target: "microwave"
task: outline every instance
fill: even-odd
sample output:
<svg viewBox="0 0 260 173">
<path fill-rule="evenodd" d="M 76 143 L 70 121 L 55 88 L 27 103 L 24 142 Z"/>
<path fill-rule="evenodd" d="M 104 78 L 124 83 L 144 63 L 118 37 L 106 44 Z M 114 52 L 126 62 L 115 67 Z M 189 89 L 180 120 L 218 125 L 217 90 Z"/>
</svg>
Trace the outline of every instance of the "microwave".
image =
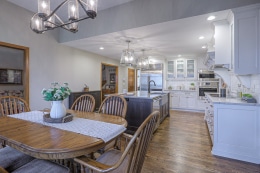
<svg viewBox="0 0 260 173">
<path fill-rule="evenodd" d="M 215 78 L 215 76 L 214 71 L 203 70 L 199 70 L 198 73 L 198 79 L 201 80 L 210 79 Z"/>
</svg>

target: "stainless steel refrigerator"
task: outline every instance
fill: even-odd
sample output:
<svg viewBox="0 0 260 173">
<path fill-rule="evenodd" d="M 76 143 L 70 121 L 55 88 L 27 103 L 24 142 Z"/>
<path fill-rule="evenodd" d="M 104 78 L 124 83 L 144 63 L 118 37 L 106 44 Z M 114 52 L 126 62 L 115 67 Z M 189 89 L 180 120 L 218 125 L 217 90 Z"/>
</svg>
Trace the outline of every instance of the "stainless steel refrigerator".
<svg viewBox="0 0 260 173">
<path fill-rule="evenodd" d="M 150 64 L 148 70 L 141 70 L 138 76 L 139 77 L 138 86 L 138 90 L 141 91 L 148 91 L 148 89 L 149 81 L 153 80 L 154 82 L 150 82 L 150 87 L 151 91 L 162 91 L 163 89 L 163 64 Z M 154 84 L 155 83 L 155 86 Z"/>
</svg>

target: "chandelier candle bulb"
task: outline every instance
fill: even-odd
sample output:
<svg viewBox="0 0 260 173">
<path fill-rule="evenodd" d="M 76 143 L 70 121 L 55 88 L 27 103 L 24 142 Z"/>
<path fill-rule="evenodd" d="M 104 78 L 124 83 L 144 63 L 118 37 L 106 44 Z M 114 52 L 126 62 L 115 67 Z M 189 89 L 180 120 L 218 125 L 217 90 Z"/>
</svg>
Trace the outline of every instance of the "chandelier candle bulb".
<svg viewBox="0 0 260 173">
<path fill-rule="evenodd" d="M 68 3 L 68 14 L 69 20 L 74 21 L 74 20 L 78 20 L 79 16 L 78 2 L 74 0 L 70 0 Z"/>
<path fill-rule="evenodd" d="M 48 16 L 50 13 L 50 0 L 38 0 L 38 12 L 40 17 L 42 18 Z"/>
</svg>

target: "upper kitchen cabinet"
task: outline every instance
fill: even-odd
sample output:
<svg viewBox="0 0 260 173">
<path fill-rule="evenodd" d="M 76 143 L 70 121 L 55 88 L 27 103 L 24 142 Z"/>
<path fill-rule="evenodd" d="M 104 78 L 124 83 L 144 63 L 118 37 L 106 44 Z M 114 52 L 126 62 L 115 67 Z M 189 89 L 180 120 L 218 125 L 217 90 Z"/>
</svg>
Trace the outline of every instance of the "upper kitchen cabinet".
<svg viewBox="0 0 260 173">
<path fill-rule="evenodd" d="M 223 64 L 231 64 L 231 45 L 230 26 L 228 21 L 226 20 L 220 20 L 222 21 L 218 21 L 214 22 L 215 30 L 215 63 L 216 65 Z"/>
<path fill-rule="evenodd" d="M 186 67 L 187 70 L 185 71 L 187 72 L 186 75 L 187 78 L 195 78 L 195 60 L 187 60 Z"/>
<path fill-rule="evenodd" d="M 168 66 L 167 71 L 167 78 L 169 79 L 173 79 L 175 75 L 174 70 L 175 69 L 174 66 L 174 61 L 168 61 L 168 63 L 167 68 Z"/>
<path fill-rule="evenodd" d="M 167 78 L 170 79 L 194 79 L 195 77 L 196 66 L 195 61 L 194 59 L 178 59 L 174 60 L 169 60 L 167 66 L 168 67 L 167 74 Z"/>
<path fill-rule="evenodd" d="M 257 5 L 253 5 L 240 8 L 232 9 L 234 16 L 234 26 L 231 31 L 233 36 L 232 41 L 234 45 L 232 45 L 234 53 L 234 72 L 239 75 L 256 74 L 260 73 L 260 17 L 260 4 L 255 4 Z"/>
<path fill-rule="evenodd" d="M 176 72 L 177 78 L 184 78 L 185 76 L 185 70 L 184 72 L 185 69 L 184 60 L 176 60 L 177 70 L 177 74 Z"/>
</svg>

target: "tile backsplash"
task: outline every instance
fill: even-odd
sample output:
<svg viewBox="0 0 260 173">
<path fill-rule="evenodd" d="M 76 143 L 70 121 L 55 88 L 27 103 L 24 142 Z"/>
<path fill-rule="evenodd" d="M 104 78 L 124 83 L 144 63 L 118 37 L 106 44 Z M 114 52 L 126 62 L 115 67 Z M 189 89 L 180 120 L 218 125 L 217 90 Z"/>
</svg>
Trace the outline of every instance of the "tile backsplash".
<svg viewBox="0 0 260 173">
<path fill-rule="evenodd" d="M 231 81 L 230 86 L 231 91 L 233 94 L 237 93 L 239 89 L 239 84 L 241 87 L 242 93 L 248 93 L 252 94 L 259 104 L 260 102 L 260 74 L 256 75 L 252 75 L 248 76 L 248 84 L 243 84 L 239 78 L 234 74 L 233 74 L 229 77 L 231 77 Z"/>
<path fill-rule="evenodd" d="M 197 80 L 191 80 L 187 81 L 181 80 L 175 80 L 177 81 L 173 80 L 175 81 L 167 81 L 166 88 L 164 89 L 168 89 L 168 87 L 172 87 L 173 90 L 181 90 L 179 89 L 184 90 L 189 90 L 191 86 L 191 83 L 194 83 L 196 88 L 197 86 Z"/>
<path fill-rule="evenodd" d="M 256 75 L 252 75 L 251 78 L 251 86 L 250 90 L 253 96 L 257 99 L 258 103 L 260 103 L 260 74 Z"/>
</svg>

